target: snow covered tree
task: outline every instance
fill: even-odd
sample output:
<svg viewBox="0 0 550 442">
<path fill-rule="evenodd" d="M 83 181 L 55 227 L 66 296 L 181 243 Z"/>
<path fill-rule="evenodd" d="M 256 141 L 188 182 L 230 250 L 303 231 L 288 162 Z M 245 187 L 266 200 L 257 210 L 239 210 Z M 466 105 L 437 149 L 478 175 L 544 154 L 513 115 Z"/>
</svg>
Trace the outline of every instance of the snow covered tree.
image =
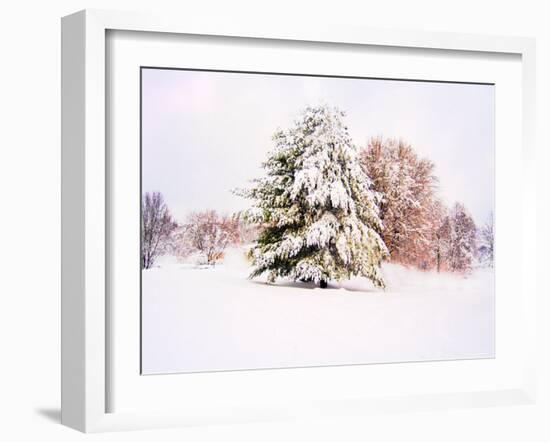
<svg viewBox="0 0 550 442">
<path fill-rule="evenodd" d="M 377 196 L 371 189 L 372 183 L 360 167 L 357 151 L 343 122 L 344 112 L 324 106 L 306 108 L 301 116 L 289 130 L 276 132 L 273 137 L 275 147 L 263 165 L 267 176 L 256 180 L 253 188 L 239 193 L 253 201 L 253 208 L 244 213 L 248 219 L 264 226 L 250 253 L 253 264 L 252 278 L 267 273 L 269 282 L 273 282 L 278 277 L 289 277 L 295 280 L 312 281 L 325 288 L 329 280 L 345 280 L 355 275 L 367 277 L 378 287 L 385 287 L 380 268 L 381 261 L 387 256 L 387 250 L 381 237 L 382 225 L 378 215 Z"/>
<path fill-rule="evenodd" d="M 238 223 L 238 244 L 245 245 L 254 243 L 257 239 L 262 229 L 260 225 L 253 223 L 247 221 L 247 220 L 240 216 L 240 213 L 235 213 L 234 216 Z"/>
<path fill-rule="evenodd" d="M 199 252 L 207 265 L 213 265 L 222 258 L 225 250 L 229 245 L 238 242 L 239 238 L 239 223 L 236 218 L 221 216 L 214 210 L 207 210 L 202 212 L 194 212 L 189 215 L 186 223 L 182 226 L 178 236 L 178 244 L 177 251 L 179 256 L 185 256 L 195 252 Z"/>
<path fill-rule="evenodd" d="M 447 267 L 446 262 L 451 246 L 451 236 L 452 228 L 451 219 L 447 213 L 447 209 L 442 203 L 438 201 L 434 210 L 434 214 L 432 228 L 432 246 L 434 265 L 438 273 Z"/>
<path fill-rule="evenodd" d="M 476 240 L 477 230 L 474 221 L 467 211 L 463 204 L 456 203 L 451 212 L 448 218 L 448 222 L 450 226 L 450 235 L 449 246 L 446 258 L 450 270 L 464 273 L 470 271 L 476 255 Z"/>
<path fill-rule="evenodd" d="M 380 215 L 384 228 L 381 233 L 390 254 L 390 259 L 395 262 L 427 268 L 433 260 L 430 256 L 433 252 L 432 240 L 434 211 L 436 207 L 434 194 L 438 179 L 433 175 L 434 165 L 431 161 L 419 158 L 412 147 L 402 140 L 373 138 L 361 152 L 361 164 L 365 172 L 373 182 L 375 191 L 381 194 Z"/>
<path fill-rule="evenodd" d="M 173 219 L 164 201 L 163 195 L 157 191 L 152 193 L 146 193 L 142 196 L 141 213 L 141 265 L 142 269 L 148 269 L 153 265 L 157 257 L 164 253 L 171 244 L 172 235 L 177 227 L 176 223 Z"/>
<path fill-rule="evenodd" d="M 443 201 L 434 196 L 427 210 L 428 216 L 424 227 L 427 233 L 426 238 L 426 246 L 422 246 L 418 255 L 418 267 L 424 270 L 435 269 L 439 272 L 446 269 L 446 257 L 449 250 L 451 227 L 447 208 Z"/>
<path fill-rule="evenodd" d="M 480 260 L 483 264 L 489 267 L 493 267 L 494 259 L 494 231 L 493 218 L 492 213 L 488 221 L 484 224 L 479 233 L 479 247 L 478 249 Z"/>
</svg>

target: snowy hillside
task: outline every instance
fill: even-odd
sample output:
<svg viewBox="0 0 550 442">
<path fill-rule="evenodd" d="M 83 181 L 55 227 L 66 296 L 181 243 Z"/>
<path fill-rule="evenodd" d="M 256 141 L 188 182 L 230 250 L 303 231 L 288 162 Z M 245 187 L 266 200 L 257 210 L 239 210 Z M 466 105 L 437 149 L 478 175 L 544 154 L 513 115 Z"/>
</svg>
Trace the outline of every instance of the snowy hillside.
<svg viewBox="0 0 550 442">
<path fill-rule="evenodd" d="M 280 281 L 275 284 L 266 284 L 265 279 L 247 279 L 250 268 L 244 257 L 243 249 L 228 249 L 224 263 L 215 267 L 198 267 L 191 263 L 180 263 L 168 257 L 159 260 L 156 267 L 143 271 L 142 316 L 142 361 L 144 374 L 263 368 L 474 358 L 494 357 L 494 294 L 492 269 L 479 269 L 467 278 L 447 273 L 424 272 L 392 264 L 383 265 L 383 273 L 388 285 L 386 291 L 377 290 L 367 278 L 356 278 L 341 284 L 329 283 L 327 290 L 311 284 Z"/>
</svg>

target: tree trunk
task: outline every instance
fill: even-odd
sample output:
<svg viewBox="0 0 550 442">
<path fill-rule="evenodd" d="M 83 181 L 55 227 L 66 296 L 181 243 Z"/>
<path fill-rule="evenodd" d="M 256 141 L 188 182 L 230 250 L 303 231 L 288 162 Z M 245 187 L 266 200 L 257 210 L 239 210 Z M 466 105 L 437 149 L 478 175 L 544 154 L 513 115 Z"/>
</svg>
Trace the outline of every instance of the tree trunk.
<svg viewBox="0 0 550 442">
<path fill-rule="evenodd" d="M 328 285 L 327 281 L 323 280 L 321 280 L 320 283 L 320 288 L 327 288 Z"/>
</svg>

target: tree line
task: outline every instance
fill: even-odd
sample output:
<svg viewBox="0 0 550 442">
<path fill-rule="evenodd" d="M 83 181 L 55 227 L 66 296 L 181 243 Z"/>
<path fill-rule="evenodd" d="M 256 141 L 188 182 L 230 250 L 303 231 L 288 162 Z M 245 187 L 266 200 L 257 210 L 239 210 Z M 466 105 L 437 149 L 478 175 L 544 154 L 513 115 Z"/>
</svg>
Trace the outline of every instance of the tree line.
<svg viewBox="0 0 550 442">
<path fill-rule="evenodd" d="M 382 261 L 389 261 L 422 269 L 467 273 L 477 261 L 492 266 L 494 249 L 494 240 L 492 219 L 479 229 L 464 204 L 458 202 L 448 208 L 438 195 L 438 179 L 435 174 L 435 164 L 428 159 L 419 157 L 412 146 L 403 140 L 372 138 L 359 149 L 353 144 L 344 121 L 344 112 L 325 106 L 306 108 L 294 125 L 285 131 L 279 130 L 273 135 L 274 147 L 263 164 L 265 175 L 253 181 L 251 188 L 238 190 L 237 194 L 252 201 L 250 209 L 233 216 L 223 216 L 213 210 L 191 213 L 183 223 L 176 223 L 159 193 L 146 193 L 142 198 L 142 269 L 150 268 L 159 255 L 169 252 L 184 257 L 197 252 L 205 264 L 213 265 L 223 257 L 224 250 L 231 245 L 253 242 L 249 255 L 253 265 L 252 277 L 267 273 L 270 281 L 282 276 L 326 285 L 329 280 L 347 279 L 354 275 L 364 276 L 380 287 L 386 286 L 379 268 Z"/>
<path fill-rule="evenodd" d="M 174 219 L 167 206 L 161 193 L 157 192 L 147 193 L 142 196 L 141 243 L 141 269 L 148 269 L 152 267 L 159 256 L 166 254 L 172 254 L 182 258 L 197 254 L 198 264 L 213 265 L 223 259 L 225 249 L 229 246 L 250 242 L 255 234 L 255 227 L 245 224 L 239 217 L 222 215 L 214 210 L 191 212 L 183 222 L 178 222 Z"/>
<path fill-rule="evenodd" d="M 390 261 L 425 269 L 431 269 L 464 272 L 469 271 L 477 260 L 491 264 L 493 259 L 493 235 L 492 218 L 479 230 L 464 204 L 457 202 L 449 209 L 437 194 L 438 180 L 434 173 L 435 165 L 428 159 L 419 157 L 411 145 L 402 140 L 384 139 L 377 137 L 370 140 L 360 152 L 361 166 L 372 181 L 372 188 L 381 195 L 379 206 L 379 215 L 384 227 L 380 232 L 389 251 Z"/>
</svg>

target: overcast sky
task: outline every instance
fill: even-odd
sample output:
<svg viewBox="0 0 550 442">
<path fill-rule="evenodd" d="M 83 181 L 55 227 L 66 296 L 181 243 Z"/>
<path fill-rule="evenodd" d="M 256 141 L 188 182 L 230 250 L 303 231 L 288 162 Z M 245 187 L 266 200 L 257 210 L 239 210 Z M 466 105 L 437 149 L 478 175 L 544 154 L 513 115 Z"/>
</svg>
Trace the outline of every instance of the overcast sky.
<svg viewBox="0 0 550 442">
<path fill-rule="evenodd" d="M 441 197 L 449 206 L 457 200 L 465 204 L 478 224 L 485 222 L 493 208 L 494 174 L 494 87 L 486 85 L 432 83 L 386 80 L 325 78 L 233 73 L 222 73 L 153 69 L 144 69 L 142 75 L 142 167 L 143 191 L 161 191 L 176 219 L 183 220 L 189 211 L 213 208 L 223 213 L 228 213 L 246 208 L 249 202 L 231 194 L 231 189 L 247 186 L 248 180 L 263 175 L 260 165 L 273 145 L 270 138 L 276 129 L 289 127 L 306 105 L 327 104 L 345 110 L 347 124 L 354 142 L 361 147 L 373 136 L 402 138 L 413 145 L 418 154 L 434 162 Z"/>
</svg>

